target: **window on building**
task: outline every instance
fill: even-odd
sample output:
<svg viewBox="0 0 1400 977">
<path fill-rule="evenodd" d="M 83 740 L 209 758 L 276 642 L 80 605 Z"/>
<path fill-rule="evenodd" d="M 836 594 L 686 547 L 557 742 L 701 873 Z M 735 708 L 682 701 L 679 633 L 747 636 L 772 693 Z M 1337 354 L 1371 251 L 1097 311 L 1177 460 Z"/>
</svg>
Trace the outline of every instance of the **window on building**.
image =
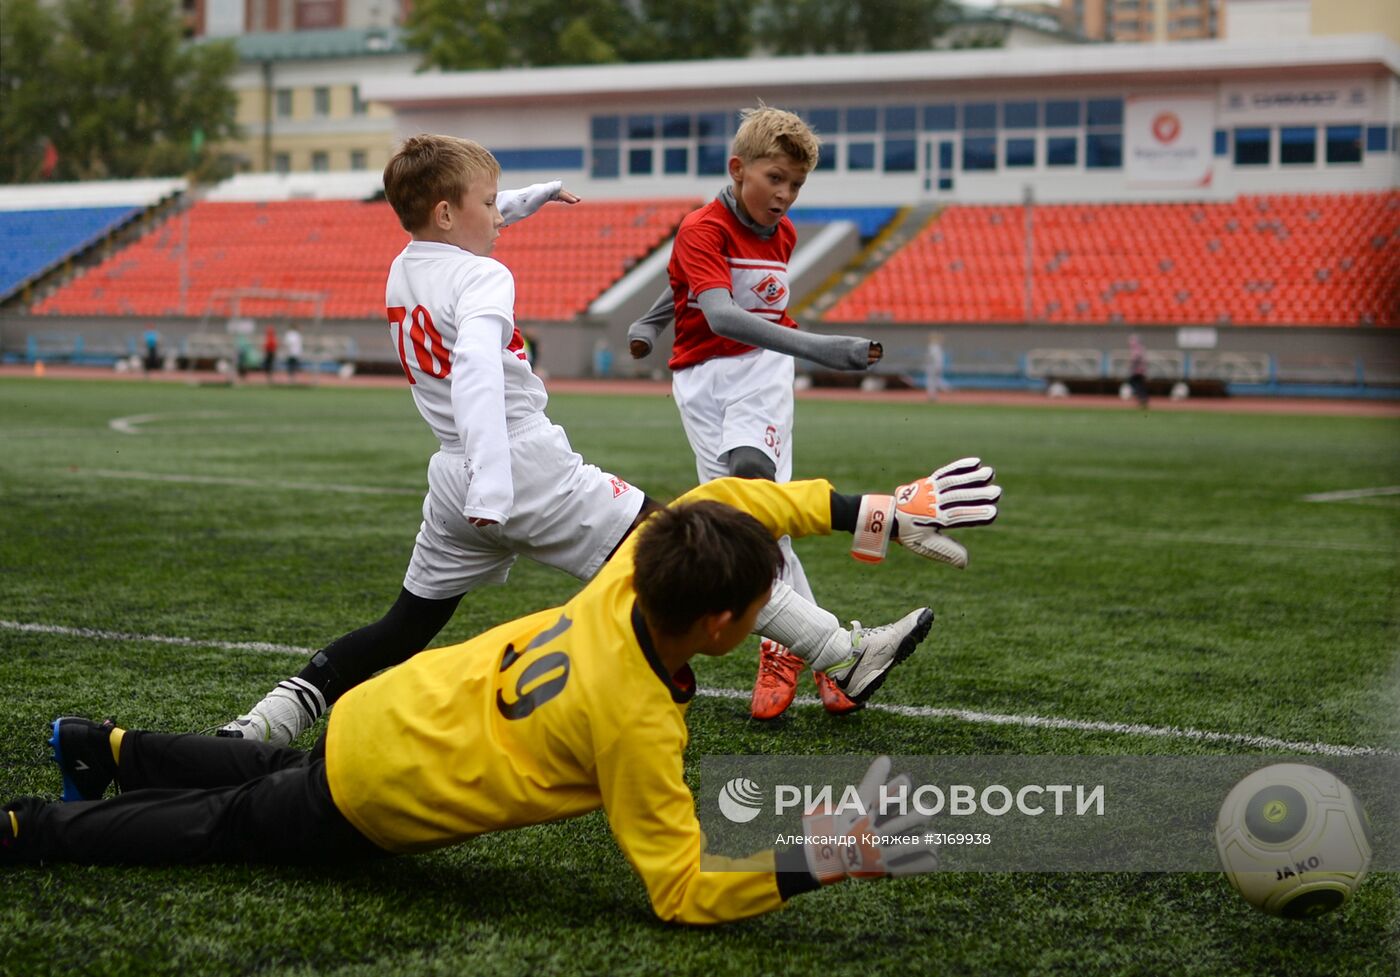
<svg viewBox="0 0 1400 977">
<path fill-rule="evenodd" d="M 851 107 L 846 110 L 845 127 L 846 132 L 856 134 L 868 134 L 877 132 L 879 128 L 879 111 L 876 107 L 864 106 L 862 107 Z"/>
<path fill-rule="evenodd" d="M 1039 104 L 1034 101 L 1005 102 L 1002 107 L 1003 127 L 1010 129 L 1031 129 L 1039 127 Z"/>
<path fill-rule="evenodd" d="M 627 138 L 632 139 L 653 139 L 656 135 L 656 118 L 652 115 L 632 115 L 627 117 Z"/>
<path fill-rule="evenodd" d="M 273 168 L 276 173 L 284 175 L 291 172 L 291 158 L 289 153 L 283 152 L 274 153 L 273 160 Z"/>
<path fill-rule="evenodd" d="M 942 131 L 955 131 L 957 127 L 957 107 L 952 104 L 938 104 L 925 106 L 923 112 L 923 128 L 927 131 L 937 132 Z"/>
<path fill-rule="evenodd" d="M 368 110 L 368 103 L 363 99 L 358 85 L 353 85 L 351 89 L 352 101 L 352 114 L 356 116 L 362 116 L 367 114 Z"/>
<path fill-rule="evenodd" d="M 1088 99 L 1086 110 L 1086 124 L 1090 127 L 1113 126 L 1121 126 L 1123 122 L 1123 98 L 1106 98 L 1104 99 Z"/>
<path fill-rule="evenodd" d="M 329 155 L 327 151 L 320 150 L 311 152 L 311 169 L 315 172 L 329 172 Z"/>
<path fill-rule="evenodd" d="M 727 173 L 728 148 L 727 143 L 721 142 L 701 142 L 697 147 L 697 174 L 703 176 L 719 176 Z"/>
<path fill-rule="evenodd" d="M 1086 134 L 1085 143 L 1085 167 L 1093 169 L 1122 168 L 1122 132 L 1095 132 L 1091 131 Z"/>
<path fill-rule="evenodd" d="M 917 167 L 917 141 L 912 138 L 886 138 L 884 145 L 884 168 L 886 172 L 914 172 Z"/>
<path fill-rule="evenodd" d="M 963 106 L 963 131 L 995 130 L 997 126 L 997 103 L 968 103 Z"/>
<path fill-rule="evenodd" d="M 319 86 L 313 89 L 313 99 L 314 113 L 316 117 L 326 117 L 330 115 L 330 107 L 331 99 L 329 87 Z"/>
<path fill-rule="evenodd" d="M 987 171 L 996 169 L 997 153 L 997 139 L 992 136 L 975 136 L 962 139 L 962 170 L 967 171 Z"/>
<path fill-rule="evenodd" d="M 917 107 L 910 105 L 886 106 L 885 113 L 885 132 L 890 133 L 903 133 L 914 132 L 917 128 Z"/>
<path fill-rule="evenodd" d="M 1046 165 L 1053 167 L 1078 166 L 1078 137 L 1051 136 L 1046 139 Z"/>
<path fill-rule="evenodd" d="M 1385 153 L 1389 147 L 1387 139 L 1389 130 L 1383 126 L 1369 126 L 1366 131 L 1366 152 L 1371 153 Z"/>
<path fill-rule="evenodd" d="M 628 160 L 628 175 L 651 175 L 653 171 L 653 152 L 651 148 L 634 148 L 629 149 L 627 156 Z"/>
<path fill-rule="evenodd" d="M 291 89 L 285 88 L 280 88 L 275 91 L 276 115 L 280 118 L 291 118 L 293 111 L 293 93 Z"/>
<path fill-rule="evenodd" d="M 876 145 L 872 142 L 850 142 L 847 147 L 847 170 L 852 171 L 870 171 L 875 169 L 875 155 Z"/>
<path fill-rule="evenodd" d="M 1004 165 L 1009 168 L 1018 168 L 1033 167 L 1035 163 L 1035 148 L 1036 140 L 1032 138 L 1010 138 L 1005 141 L 1004 154 Z"/>
<path fill-rule="evenodd" d="M 1234 165 L 1239 166 L 1268 166 L 1271 161 L 1270 138 L 1270 129 L 1261 127 L 1248 127 L 1234 129 Z"/>
<path fill-rule="evenodd" d="M 806 114 L 806 120 L 817 133 L 828 135 L 840 133 L 840 113 L 838 109 L 832 108 L 812 108 Z"/>
<path fill-rule="evenodd" d="M 685 147 L 666 147 L 663 151 L 663 170 L 666 175 L 687 175 L 689 170 L 689 149 Z"/>
<path fill-rule="evenodd" d="M 664 138 L 678 138 L 689 139 L 692 134 L 692 120 L 688 114 L 667 114 L 662 116 L 661 130 Z"/>
<path fill-rule="evenodd" d="M 1345 125 L 1341 126 L 1328 126 L 1326 132 L 1326 160 L 1328 164 L 1341 164 L 1360 163 L 1362 159 L 1362 127 L 1358 125 Z"/>
<path fill-rule="evenodd" d="M 1045 102 L 1045 124 L 1047 128 L 1061 128 L 1078 127 L 1081 123 L 1081 103 L 1077 100 L 1054 100 Z"/>
<path fill-rule="evenodd" d="M 367 156 L 367 151 L 360 149 L 350 151 L 350 170 L 361 171 L 368 169 Z"/>
<path fill-rule="evenodd" d="M 1284 127 L 1280 129 L 1280 163 L 1288 165 L 1314 165 L 1317 161 L 1317 135 L 1315 127 Z"/>
<path fill-rule="evenodd" d="M 617 141 L 620 137 L 620 118 L 616 116 L 594 116 L 591 120 L 591 136 L 594 141 Z"/>
<path fill-rule="evenodd" d="M 614 146 L 595 146 L 592 150 L 591 176 L 596 179 L 618 178 L 619 174 L 619 150 Z"/>
<path fill-rule="evenodd" d="M 1227 157 L 1229 154 L 1229 131 L 1221 129 L 1214 132 L 1214 155 L 1217 157 Z"/>
</svg>

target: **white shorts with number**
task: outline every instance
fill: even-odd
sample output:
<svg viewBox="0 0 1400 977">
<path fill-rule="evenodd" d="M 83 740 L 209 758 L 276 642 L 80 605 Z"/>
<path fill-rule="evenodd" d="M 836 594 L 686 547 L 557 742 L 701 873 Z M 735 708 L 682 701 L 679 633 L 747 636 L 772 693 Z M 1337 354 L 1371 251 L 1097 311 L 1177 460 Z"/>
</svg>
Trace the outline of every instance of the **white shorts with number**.
<svg viewBox="0 0 1400 977">
<path fill-rule="evenodd" d="M 735 357 L 717 357 L 673 373 L 673 393 L 696 462 L 698 478 L 702 483 L 728 475 L 727 456 L 735 448 L 746 446 L 765 452 L 776 465 L 775 481 L 782 483 L 791 480 L 792 466 L 791 439 L 794 415 L 793 398 L 794 361 L 791 356 L 760 348 Z"/>
<path fill-rule="evenodd" d="M 427 600 L 458 596 L 483 585 L 504 582 L 518 554 L 587 580 L 595 575 L 631 525 L 643 504 L 644 492 L 587 462 L 571 448 L 564 431 L 540 413 L 508 429 L 515 503 L 505 524 L 474 527 L 463 514 L 466 484 L 463 455 L 440 451 L 429 460 L 428 472 L 429 489 L 423 503 L 423 518 L 403 584 L 408 591 Z"/>
</svg>

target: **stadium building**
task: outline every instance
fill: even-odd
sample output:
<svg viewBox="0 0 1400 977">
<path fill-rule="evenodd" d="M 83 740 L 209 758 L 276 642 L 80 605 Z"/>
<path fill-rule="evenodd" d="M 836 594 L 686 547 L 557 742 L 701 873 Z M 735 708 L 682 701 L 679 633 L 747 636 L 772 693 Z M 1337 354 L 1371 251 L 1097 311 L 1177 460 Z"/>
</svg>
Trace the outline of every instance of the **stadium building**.
<svg viewBox="0 0 1400 977">
<path fill-rule="evenodd" d="M 930 330 L 939 330 L 953 383 L 1037 386 L 1058 378 L 1109 388 L 1123 369 L 1127 333 L 1141 330 L 1159 383 L 1188 382 L 1194 391 L 1308 389 L 1389 394 L 1400 379 L 1393 333 L 1400 317 L 1400 46 L 1380 35 L 1340 35 L 1265 42 L 1210 41 L 1152 45 L 1084 45 L 428 74 L 377 71 L 356 84 L 362 101 L 391 109 L 397 137 L 428 130 L 465 134 L 491 147 L 503 165 L 502 187 L 559 177 L 588 202 L 579 208 L 550 208 L 504 235 L 497 255 L 518 274 L 518 318 L 541 340 L 542 364 L 557 376 L 622 371 L 625 326 L 661 289 L 670 235 L 682 215 L 724 185 L 728 143 L 743 107 L 762 102 L 799 111 L 824 138 L 824 155 L 793 215 L 803 235 L 793 266 L 793 306 L 813 329 L 872 335 L 887 345 L 886 375 L 920 382 Z M 224 184 L 120 253 L 41 297 L 4 327 L 3 350 L 13 356 L 45 322 L 65 333 L 135 331 L 121 317 L 158 315 L 172 335 L 215 332 L 225 317 L 313 318 L 312 334 L 335 333 L 364 365 L 390 356 L 379 318 L 383 270 L 403 241 L 370 170 L 357 175 L 251 174 Z M 302 244 L 312 260 L 289 251 L 308 222 L 319 229 Z M 321 297 L 277 303 L 276 292 Z"/>
</svg>

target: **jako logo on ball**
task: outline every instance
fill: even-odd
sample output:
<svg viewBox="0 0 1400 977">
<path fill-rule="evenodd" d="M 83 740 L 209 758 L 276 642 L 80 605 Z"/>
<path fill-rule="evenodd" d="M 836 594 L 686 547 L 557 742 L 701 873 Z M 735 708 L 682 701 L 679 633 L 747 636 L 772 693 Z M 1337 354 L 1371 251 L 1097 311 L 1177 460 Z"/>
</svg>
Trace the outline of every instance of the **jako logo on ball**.
<svg viewBox="0 0 1400 977">
<path fill-rule="evenodd" d="M 736 777 L 725 784 L 718 795 L 718 802 L 721 812 L 731 821 L 737 823 L 747 823 L 759 815 L 761 807 L 761 791 L 758 785 L 750 779 Z"/>
</svg>

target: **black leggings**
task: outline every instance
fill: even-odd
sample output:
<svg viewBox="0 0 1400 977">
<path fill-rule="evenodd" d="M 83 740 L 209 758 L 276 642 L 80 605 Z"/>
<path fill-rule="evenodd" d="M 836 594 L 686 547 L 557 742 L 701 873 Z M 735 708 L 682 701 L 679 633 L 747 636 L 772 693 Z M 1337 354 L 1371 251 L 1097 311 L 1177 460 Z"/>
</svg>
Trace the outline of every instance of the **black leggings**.
<svg viewBox="0 0 1400 977">
<path fill-rule="evenodd" d="M 108 800 L 58 803 L 24 797 L 6 806 L 15 810 L 20 824 L 18 856 L 23 860 L 96 864 L 186 864 L 212 862 L 343 862 L 387 854 L 353 827 L 333 804 L 325 771 L 324 736 L 310 753 L 244 739 L 129 731 L 122 742 L 117 779 L 124 792 Z"/>
</svg>

